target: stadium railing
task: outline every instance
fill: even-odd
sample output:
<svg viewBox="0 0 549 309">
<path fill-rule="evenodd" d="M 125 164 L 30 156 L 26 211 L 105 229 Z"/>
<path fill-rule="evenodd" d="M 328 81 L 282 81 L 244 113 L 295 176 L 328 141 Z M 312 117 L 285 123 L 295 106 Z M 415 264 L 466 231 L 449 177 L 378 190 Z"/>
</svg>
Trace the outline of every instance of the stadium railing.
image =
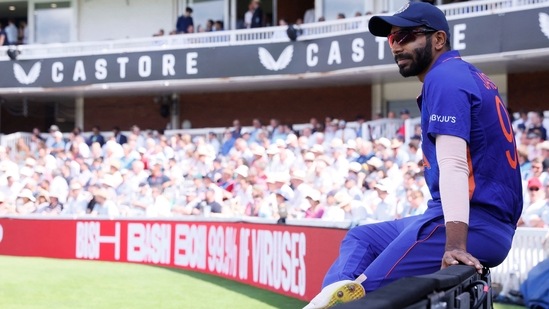
<svg viewBox="0 0 549 309">
<path fill-rule="evenodd" d="M 507 257 L 502 264 L 492 269 L 492 281 L 506 285 L 515 285 L 522 282 L 526 279 L 528 273 L 533 267 L 546 258 L 549 258 L 549 251 L 544 252 L 544 241 L 548 241 L 549 233 L 549 228 L 530 228 L 522 227 L 517 229 L 513 240 L 512 247 Z M 516 282 L 508 282 L 514 280 Z"/>
</svg>

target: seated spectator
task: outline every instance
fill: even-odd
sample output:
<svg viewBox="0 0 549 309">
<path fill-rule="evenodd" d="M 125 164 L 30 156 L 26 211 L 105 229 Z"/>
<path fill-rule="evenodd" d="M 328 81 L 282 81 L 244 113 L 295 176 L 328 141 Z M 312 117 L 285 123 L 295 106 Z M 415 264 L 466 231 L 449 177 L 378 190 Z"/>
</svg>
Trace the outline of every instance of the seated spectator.
<svg viewBox="0 0 549 309">
<path fill-rule="evenodd" d="M 290 198 L 290 196 L 286 191 L 282 190 L 279 190 L 275 192 L 276 200 L 276 211 L 274 215 L 274 219 L 278 219 L 277 223 L 280 223 L 285 224 L 286 220 L 289 216 L 288 211 L 288 207 L 287 202 Z"/>
<path fill-rule="evenodd" d="M 223 31 L 224 29 L 224 25 L 223 21 L 219 20 L 218 20 L 216 21 L 215 21 L 213 26 L 212 31 Z"/>
<path fill-rule="evenodd" d="M 88 138 L 87 142 L 86 142 L 88 146 L 90 146 L 95 143 L 97 142 L 102 147 L 105 143 L 105 139 L 103 135 L 101 134 L 99 126 L 96 126 L 92 127 L 92 135 Z"/>
<path fill-rule="evenodd" d="M 309 205 L 305 213 L 305 218 L 310 219 L 320 219 L 323 217 L 325 209 L 320 200 L 321 199 L 321 195 L 319 191 L 314 189 L 309 189 L 306 194 L 305 197 Z"/>
<path fill-rule="evenodd" d="M 173 214 L 171 214 L 172 203 L 168 200 L 164 194 L 164 188 L 160 186 L 152 186 L 151 191 L 152 197 L 154 202 L 146 206 L 145 212 L 147 217 L 169 217 Z"/>
<path fill-rule="evenodd" d="M 543 121 L 544 117 L 542 111 L 534 111 L 536 112 L 531 112 L 529 115 L 529 120 L 530 124 L 528 128 L 527 133 L 535 133 L 539 135 L 541 139 L 541 141 L 543 141 L 547 140 L 547 130 L 543 125 Z"/>
<path fill-rule="evenodd" d="M 399 213 L 396 218 L 400 218 L 407 217 L 417 215 L 424 213 L 427 208 L 427 204 L 424 198 L 423 193 L 419 190 L 409 190 L 407 196 L 407 201 L 404 205 L 403 209 Z"/>
<path fill-rule="evenodd" d="M 81 184 L 76 181 L 71 183 L 69 195 L 65 204 L 62 214 L 75 215 L 81 216 L 86 214 L 88 204 L 92 198 L 91 194 L 87 191 L 83 191 Z"/>
<path fill-rule="evenodd" d="M 223 207 L 220 203 L 216 201 L 215 196 L 215 191 L 212 189 L 207 189 L 205 193 L 205 195 L 204 202 L 198 205 L 197 206 L 199 211 L 201 215 L 207 216 L 211 213 L 219 214 L 223 213 Z"/>
<path fill-rule="evenodd" d="M 0 192 L 0 215 L 13 215 L 17 214 L 15 204 L 11 203 L 5 199 L 5 198 L 4 194 Z"/>
<path fill-rule="evenodd" d="M 151 170 L 151 174 L 148 178 L 147 181 L 149 185 L 151 188 L 157 186 L 163 187 L 164 188 L 168 186 L 172 183 L 169 177 L 168 177 L 164 174 L 162 164 L 160 161 L 157 161 L 153 163 Z"/>
<path fill-rule="evenodd" d="M 544 227 L 545 223 L 542 219 L 543 212 L 546 210 L 547 202 L 543 185 L 538 178 L 531 178 L 528 182 L 527 188 L 528 190 L 529 202 L 523 207 L 523 211 L 521 216 L 517 224 L 518 226 L 533 227 Z"/>
<path fill-rule="evenodd" d="M 32 213 L 36 211 L 36 199 L 33 194 L 29 189 L 25 188 L 18 194 L 18 198 L 21 200 L 21 204 L 17 205 L 16 211 L 17 209 L 17 213 L 25 215 L 28 214 Z"/>
<path fill-rule="evenodd" d="M 322 220 L 327 221 L 344 221 L 345 219 L 345 211 L 340 207 L 338 202 L 335 198 L 336 192 L 337 191 L 333 190 L 329 192 L 328 191 L 326 198 L 326 204 L 324 207 L 325 210 L 323 216 L 322 215 Z"/>
<path fill-rule="evenodd" d="M 59 196 L 57 192 L 53 191 L 50 191 L 49 194 L 50 203 L 36 210 L 36 213 L 50 215 L 57 215 L 61 213 L 64 207 L 60 202 Z"/>
<path fill-rule="evenodd" d="M 374 187 L 377 193 L 378 197 L 372 204 L 371 207 L 373 210 L 373 219 L 379 221 L 386 221 L 393 220 L 397 215 L 397 205 L 396 198 L 392 195 L 392 191 L 390 187 L 389 180 L 386 178 L 380 180 Z"/>
<path fill-rule="evenodd" d="M 159 31 L 153 34 L 153 37 L 157 37 L 164 36 L 165 34 L 164 29 L 159 29 Z"/>
<path fill-rule="evenodd" d="M 119 216 L 119 210 L 116 204 L 111 200 L 107 190 L 103 188 L 98 188 L 94 193 L 95 200 L 95 204 L 91 213 L 92 215 L 101 216 L 115 217 Z"/>
</svg>

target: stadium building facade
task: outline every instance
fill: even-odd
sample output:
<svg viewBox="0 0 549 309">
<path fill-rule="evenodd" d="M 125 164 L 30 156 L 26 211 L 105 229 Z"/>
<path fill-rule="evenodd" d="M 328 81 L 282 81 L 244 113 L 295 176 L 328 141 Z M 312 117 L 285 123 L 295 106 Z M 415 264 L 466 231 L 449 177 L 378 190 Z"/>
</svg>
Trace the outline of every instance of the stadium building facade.
<svg viewBox="0 0 549 309">
<path fill-rule="evenodd" d="M 0 47 L 0 133 L 30 131 L 34 126 L 44 130 L 54 123 L 67 132 L 77 125 L 87 131 L 99 124 L 105 131 L 117 125 L 124 130 L 134 124 L 151 129 L 229 126 L 236 117 L 246 126 L 256 117 L 266 122 L 273 117 L 287 123 L 306 123 L 311 116 L 322 119 L 327 115 L 352 121 L 359 113 L 370 119 L 375 114 L 408 109 L 417 115 L 415 100 L 422 86 L 416 78 L 404 79 L 398 73 L 386 39 L 373 37 L 367 30 L 368 16 L 352 17 L 353 12 L 391 12 L 403 5 L 403 1 L 276 0 L 262 1 L 266 26 L 281 18 L 292 21 L 303 17 L 308 10 L 316 16 L 326 16 L 326 21 L 287 26 L 238 29 L 248 1 L 216 0 L 207 1 L 189 0 L 126 1 L 82 0 L 48 2 L 32 1 L 0 1 L 0 12 L 8 12 L 0 19 L 28 20 L 29 44 Z M 486 0 L 440 5 L 450 21 L 452 47 L 490 76 L 500 88 L 500 92 L 512 110 L 547 110 L 549 93 L 549 0 Z M 196 26 L 201 25 L 209 18 L 222 21 L 230 30 L 151 37 L 160 28 L 170 31 L 186 6 L 193 7 Z M 335 20 L 335 12 L 344 12 L 348 18 Z"/>
</svg>

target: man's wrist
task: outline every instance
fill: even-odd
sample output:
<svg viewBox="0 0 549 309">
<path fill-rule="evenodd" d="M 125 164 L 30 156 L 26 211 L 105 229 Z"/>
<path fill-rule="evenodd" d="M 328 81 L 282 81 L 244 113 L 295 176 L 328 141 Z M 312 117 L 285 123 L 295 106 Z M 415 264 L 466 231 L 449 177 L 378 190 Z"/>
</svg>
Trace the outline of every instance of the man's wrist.
<svg viewBox="0 0 549 309">
<path fill-rule="evenodd" d="M 467 243 L 468 227 L 467 223 L 459 221 L 450 221 L 446 223 L 446 242 L 445 249 L 446 251 L 455 250 L 462 250 L 466 251 Z"/>
</svg>

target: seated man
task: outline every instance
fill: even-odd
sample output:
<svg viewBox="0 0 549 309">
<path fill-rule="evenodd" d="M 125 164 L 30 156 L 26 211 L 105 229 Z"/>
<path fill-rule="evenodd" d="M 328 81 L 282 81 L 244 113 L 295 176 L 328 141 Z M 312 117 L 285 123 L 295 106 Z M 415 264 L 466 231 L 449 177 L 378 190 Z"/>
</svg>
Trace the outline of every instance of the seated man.
<svg viewBox="0 0 549 309">
<path fill-rule="evenodd" d="M 338 303 L 356 299 L 400 278 L 428 274 L 458 263 L 474 266 L 480 273 L 483 266 L 493 267 L 501 263 L 507 256 L 522 208 L 521 180 L 511 122 L 494 83 L 478 69 L 462 60 L 458 52 L 450 50 L 449 27 L 443 12 L 431 4 L 420 2 L 409 2 L 392 16 L 373 16 L 369 22 L 369 30 L 374 36 L 386 37 L 400 72 L 404 77 L 417 76 L 424 86 L 417 103 L 421 111 L 422 145 L 424 156 L 425 175 L 432 197 L 424 214 L 391 221 L 359 226 L 351 229 L 342 241 L 339 256 L 325 276 L 322 291 L 304 308 L 326 308 Z"/>
</svg>

